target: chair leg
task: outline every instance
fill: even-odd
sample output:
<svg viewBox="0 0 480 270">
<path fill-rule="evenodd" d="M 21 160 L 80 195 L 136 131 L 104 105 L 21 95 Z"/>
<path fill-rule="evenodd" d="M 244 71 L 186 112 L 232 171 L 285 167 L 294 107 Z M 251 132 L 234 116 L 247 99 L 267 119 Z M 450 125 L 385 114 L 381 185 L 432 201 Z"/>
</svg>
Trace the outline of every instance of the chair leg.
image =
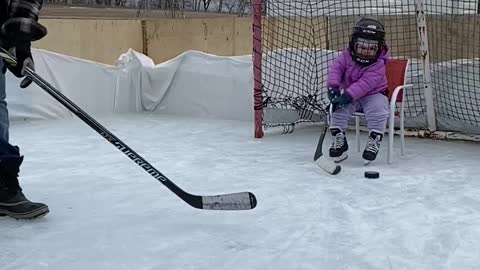
<svg viewBox="0 0 480 270">
<path fill-rule="evenodd" d="M 357 152 L 360 152 L 360 120 L 359 116 L 355 115 L 355 119 L 356 133 L 356 140 L 357 148 Z"/>
<path fill-rule="evenodd" d="M 393 157 L 393 150 L 394 132 L 394 111 L 393 109 L 390 113 L 389 120 L 389 133 L 388 148 L 387 163 L 390 164 L 392 163 Z"/>
<path fill-rule="evenodd" d="M 405 154 L 405 140 L 404 135 L 405 137 L 404 119 L 404 104 L 403 101 L 401 105 L 400 124 L 400 131 L 401 149 L 401 155 L 404 156 Z"/>
</svg>

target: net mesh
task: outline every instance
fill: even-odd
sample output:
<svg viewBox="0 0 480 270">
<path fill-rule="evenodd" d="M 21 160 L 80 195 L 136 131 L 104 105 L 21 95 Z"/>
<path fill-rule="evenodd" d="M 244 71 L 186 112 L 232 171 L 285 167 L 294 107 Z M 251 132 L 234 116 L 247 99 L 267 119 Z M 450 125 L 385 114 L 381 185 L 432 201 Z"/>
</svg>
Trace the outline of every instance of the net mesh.
<svg viewBox="0 0 480 270">
<path fill-rule="evenodd" d="M 321 121 L 326 114 L 325 109 L 328 102 L 326 94 L 326 80 L 329 67 L 342 50 L 347 47 L 354 22 L 364 15 L 376 17 L 386 26 L 386 42 L 390 50 L 390 58 L 411 59 L 406 82 L 414 85 L 406 93 L 405 105 L 406 111 L 406 127 L 419 128 L 427 128 L 424 76 L 419 39 L 415 1 L 376 0 L 372 1 L 350 0 L 262 0 L 261 37 L 261 54 L 261 65 L 256 65 L 261 71 L 261 100 L 256 95 L 257 109 L 261 107 L 263 119 L 260 124 L 264 130 L 273 127 L 282 127 L 285 132 L 291 132 L 300 123 Z M 437 128 L 445 130 L 480 133 L 480 109 L 479 105 L 480 93 L 480 29 L 479 0 L 423 0 L 427 25 L 429 60 L 428 72 L 432 75 L 430 85 L 433 92 L 433 99 Z"/>
</svg>

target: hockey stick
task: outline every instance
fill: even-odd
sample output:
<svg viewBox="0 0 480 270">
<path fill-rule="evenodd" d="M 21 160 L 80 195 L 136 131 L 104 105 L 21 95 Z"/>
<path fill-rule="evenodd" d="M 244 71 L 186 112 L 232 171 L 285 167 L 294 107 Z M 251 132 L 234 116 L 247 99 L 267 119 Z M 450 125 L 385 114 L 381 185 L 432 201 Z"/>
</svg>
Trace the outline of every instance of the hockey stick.
<svg viewBox="0 0 480 270">
<path fill-rule="evenodd" d="M 326 121 L 325 126 L 320 136 L 316 149 L 314 156 L 314 160 L 322 169 L 331 174 L 334 175 L 338 174 L 341 170 L 341 166 L 337 164 L 336 164 L 330 159 L 329 159 L 323 155 L 322 150 L 323 142 L 329 127 L 329 117 L 331 116 L 332 112 L 332 105 L 328 105 L 328 108 L 329 112 L 326 118 L 327 118 Z"/>
<path fill-rule="evenodd" d="M 255 208 L 257 203 L 255 195 L 250 192 L 245 192 L 208 196 L 193 195 L 184 191 L 176 185 L 133 150 L 108 130 L 100 124 L 75 104 L 37 74 L 31 69 L 27 67 L 25 72 L 27 77 L 29 78 L 83 121 L 138 165 L 148 172 L 152 176 L 163 184 L 184 201 L 194 208 L 213 210 L 247 210 Z M 10 65 L 16 65 L 16 58 L 3 48 L 1 48 L 0 57 L 4 58 Z"/>
</svg>

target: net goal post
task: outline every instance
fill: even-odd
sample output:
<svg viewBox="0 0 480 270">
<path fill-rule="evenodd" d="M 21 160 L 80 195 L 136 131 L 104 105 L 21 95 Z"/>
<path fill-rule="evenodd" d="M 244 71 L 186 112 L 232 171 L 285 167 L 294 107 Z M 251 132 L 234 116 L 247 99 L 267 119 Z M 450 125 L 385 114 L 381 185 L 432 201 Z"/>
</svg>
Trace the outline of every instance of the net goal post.
<svg viewBox="0 0 480 270">
<path fill-rule="evenodd" d="M 405 110 L 405 125 L 409 135 L 425 137 L 473 139 L 477 141 L 480 133 L 480 5 L 479 0 L 334 0 L 253 0 L 253 52 L 255 137 L 260 138 L 270 130 L 286 133 L 293 132 L 297 126 L 321 124 L 325 120 L 327 100 L 325 86 L 329 66 L 348 43 L 351 30 L 355 21 L 362 16 L 372 16 L 381 20 L 386 29 L 386 40 L 392 58 L 411 59 L 406 81 L 414 86 L 406 91 Z"/>
</svg>

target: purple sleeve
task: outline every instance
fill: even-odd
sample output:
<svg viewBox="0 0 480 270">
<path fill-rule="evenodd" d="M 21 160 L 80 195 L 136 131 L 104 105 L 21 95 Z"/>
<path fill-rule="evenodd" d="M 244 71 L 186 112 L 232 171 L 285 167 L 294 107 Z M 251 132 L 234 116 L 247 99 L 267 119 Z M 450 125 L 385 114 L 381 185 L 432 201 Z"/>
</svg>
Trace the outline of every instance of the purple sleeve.
<svg viewBox="0 0 480 270">
<path fill-rule="evenodd" d="M 340 87 L 342 84 L 342 78 L 346 69 L 345 53 L 343 51 L 336 59 L 334 63 L 332 65 L 329 70 L 327 81 L 327 87 L 333 86 Z"/>
<path fill-rule="evenodd" d="M 385 64 L 381 63 L 377 63 L 377 64 L 370 66 L 363 74 L 359 80 L 352 84 L 345 90 L 353 99 L 353 100 L 357 100 L 369 94 L 372 94 L 376 92 L 380 92 L 386 89 L 387 85 Z"/>
</svg>

